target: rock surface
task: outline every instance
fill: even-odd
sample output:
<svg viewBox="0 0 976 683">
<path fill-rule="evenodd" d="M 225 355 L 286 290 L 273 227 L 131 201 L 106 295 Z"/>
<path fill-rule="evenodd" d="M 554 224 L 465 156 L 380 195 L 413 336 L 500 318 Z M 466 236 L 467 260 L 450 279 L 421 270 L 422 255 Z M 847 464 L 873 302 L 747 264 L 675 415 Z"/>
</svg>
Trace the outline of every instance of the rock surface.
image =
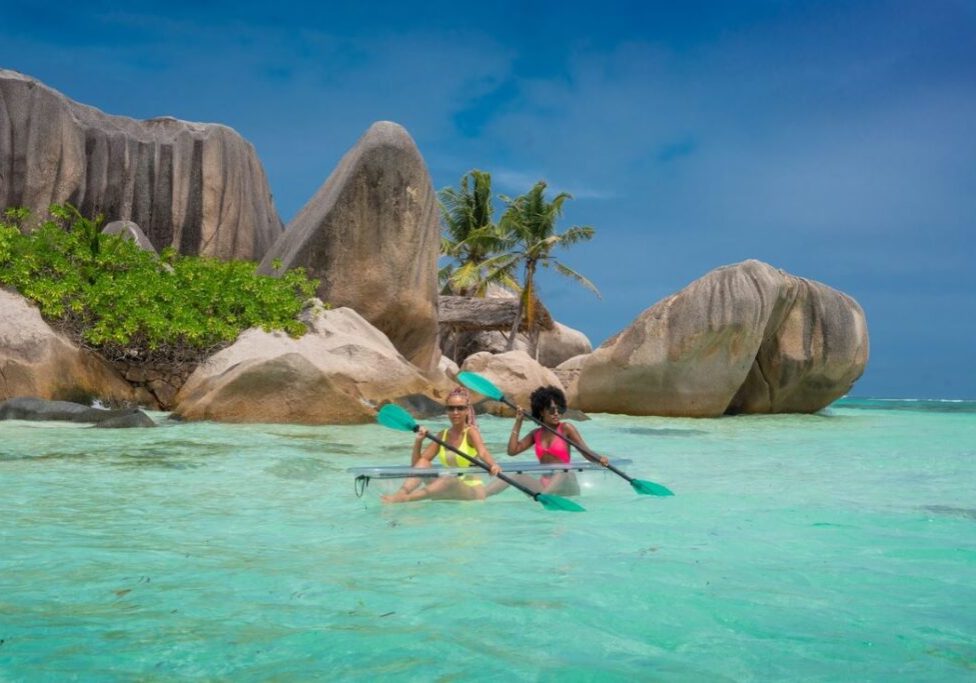
<svg viewBox="0 0 976 683">
<path fill-rule="evenodd" d="M 536 355 L 538 362 L 545 367 L 554 368 L 574 356 L 591 353 L 592 346 L 588 338 L 581 332 L 553 320 L 553 329 L 540 331 Z M 507 338 L 502 332 L 490 330 L 488 331 L 468 331 L 452 332 L 441 337 L 440 347 L 443 354 L 463 359 L 474 354 L 484 352 L 496 354 L 507 352 Z M 529 343 L 525 334 L 519 333 L 516 338 L 513 350 L 519 350 L 528 353 Z"/>
<path fill-rule="evenodd" d="M 148 238 L 137 224 L 131 221 L 123 220 L 109 222 L 102 230 L 102 234 L 114 235 L 118 235 L 134 243 L 142 250 L 158 255 L 156 250 Z"/>
<path fill-rule="evenodd" d="M 568 406 L 577 406 L 579 402 L 578 399 L 578 382 L 583 363 L 590 354 L 581 354 L 568 359 L 564 361 L 553 369 L 554 374 L 558 377 L 564 388 L 567 399 Z"/>
<path fill-rule="evenodd" d="M 591 353 L 592 349 L 591 343 L 584 333 L 562 324 L 554 321 L 554 328 L 550 330 L 544 330 L 540 332 L 538 341 L 537 358 L 538 362 L 547 368 L 555 368 L 564 362 L 578 355 Z"/>
<path fill-rule="evenodd" d="M 629 326 L 583 360 L 577 386 L 579 407 L 586 411 L 641 415 L 716 416 L 729 413 L 815 412 L 847 393 L 855 380 L 863 373 L 868 357 L 867 327 L 862 309 L 852 298 L 823 284 L 796 277 L 756 260 L 716 269 L 648 309 Z"/>
<path fill-rule="evenodd" d="M 154 427 L 155 423 L 145 412 L 135 408 L 113 410 L 93 408 L 86 405 L 65 401 L 53 401 L 29 397 L 17 397 L 0 402 L 0 420 L 63 421 L 78 423 L 91 423 L 98 427 L 113 428 Z"/>
<path fill-rule="evenodd" d="M 0 289 L 0 400 L 16 397 L 30 396 L 48 399 L 82 400 L 97 398 L 108 404 L 131 404 L 154 405 L 152 398 L 145 394 L 136 392 L 120 375 L 99 357 L 78 347 L 65 337 L 55 331 L 42 319 L 39 310 L 19 295 Z"/>
<path fill-rule="evenodd" d="M 75 102 L 38 81 L 11 70 L 0 71 L 0 208 L 19 206 L 31 209 L 35 216 L 44 216 L 50 204 L 70 202 L 85 216 L 104 215 L 109 221 L 128 220 L 139 224 L 157 251 L 171 245 L 184 254 L 197 254 L 226 259 L 260 259 L 283 230 L 274 207 L 266 176 L 252 145 L 227 126 L 184 122 L 166 116 L 142 121 L 111 115 Z"/>
<path fill-rule="evenodd" d="M 319 308 L 307 313 L 310 332 L 296 340 L 282 333 L 268 333 L 256 328 L 245 331 L 233 345 L 219 352 L 198 367 L 188 379 L 177 396 L 176 415 L 189 420 L 207 419 L 226 422 L 280 422 L 314 424 L 349 424 L 371 422 L 375 417 L 375 404 L 393 397 L 428 392 L 430 383 L 397 352 L 389 340 L 349 307 L 325 311 Z"/>
<path fill-rule="evenodd" d="M 440 248 L 437 200 L 427 168 L 412 139 L 402 127 L 392 122 L 375 122 L 342 160 L 323 186 L 294 219 L 261 262 L 260 272 L 275 273 L 274 262 L 280 259 L 283 270 L 301 266 L 321 282 L 317 295 L 332 306 L 353 308 L 389 338 L 400 353 L 424 372 L 434 369 L 438 363 L 437 332 L 437 260 Z"/>
</svg>

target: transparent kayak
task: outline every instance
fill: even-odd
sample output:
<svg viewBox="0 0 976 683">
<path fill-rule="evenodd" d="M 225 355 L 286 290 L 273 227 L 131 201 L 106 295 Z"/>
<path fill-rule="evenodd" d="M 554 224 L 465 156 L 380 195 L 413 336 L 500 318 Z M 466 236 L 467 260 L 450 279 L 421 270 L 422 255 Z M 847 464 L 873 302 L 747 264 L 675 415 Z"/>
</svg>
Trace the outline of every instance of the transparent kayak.
<svg viewBox="0 0 976 683">
<path fill-rule="evenodd" d="M 468 475 L 479 476 L 487 483 L 492 477 L 485 471 L 475 466 L 466 468 L 434 466 L 427 468 L 416 468 L 408 466 L 372 466 L 347 468 L 347 472 L 353 474 L 356 494 L 361 497 L 373 481 L 377 483 L 370 489 L 379 494 L 391 493 L 400 487 L 404 479 L 415 477 L 427 479 Z M 594 487 L 610 473 L 605 468 L 586 460 L 580 460 L 567 463 L 543 464 L 536 461 L 499 461 L 506 475 L 527 475 L 535 477 L 551 476 L 558 473 L 571 472 L 579 480 L 581 492 Z M 624 468 L 633 462 L 627 459 L 614 459 L 613 464 Z"/>
</svg>

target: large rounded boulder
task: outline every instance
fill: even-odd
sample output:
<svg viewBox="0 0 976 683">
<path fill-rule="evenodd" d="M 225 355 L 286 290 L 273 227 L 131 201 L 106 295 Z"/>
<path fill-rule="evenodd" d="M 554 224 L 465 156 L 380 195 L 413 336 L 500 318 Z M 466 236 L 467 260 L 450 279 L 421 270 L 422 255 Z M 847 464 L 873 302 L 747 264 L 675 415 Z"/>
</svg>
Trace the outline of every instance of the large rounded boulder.
<svg viewBox="0 0 976 683">
<path fill-rule="evenodd" d="M 296 340 L 283 333 L 251 329 L 244 332 L 233 345 L 219 352 L 198 367 L 179 392 L 175 413 L 184 419 L 213 421 L 321 424 L 353 424 L 374 420 L 376 405 L 387 399 L 430 391 L 430 383 L 393 346 L 388 338 L 349 308 L 327 310 L 317 307 L 305 313 L 309 332 Z"/>
<path fill-rule="evenodd" d="M 392 122 L 375 122 L 339 164 L 322 187 L 293 220 L 262 261 L 259 271 L 271 275 L 296 267 L 304 267 L 310 276 L 321 281 L 316 295 L 334 307 L 351 307 L 387 336 L 395 347 L 412 363 L 425 372 L 435 369 L 440 355 L 437 346 L 437 260 L 440 250 L 437 199 L 426 165 L 406 129 Z"/>
<path fill-rule="evenodd" d="M 848 392 L 864 370 L 868 356 L 868 332 L 863 311 L 854 299 L 826 285 L 790 275 L 759 261 L 752 260 L 719 268 L 643 312 L 632 324 L 582 360 L 577 387 L 579 408 L 591 412 L 608 412 L 637 415 L 710 416 L 739 413 L 815 412 Z"/>
<path fill-rule="evenodd" d="M 592 346 L 590 341 L 583 332 L 554 321 L 553 328 L 549 330 L 540 331 L 538 342 L 537 359 L 543 366 L 550 368 L 556 368 L 569 359 L 592 351 Z"/>
<path fill-rule="evenodd" d="M 42 318 L 38 309 L 19 295 L 0 288 L 0 401 L 16 397 L 34 397 L 50 400 L 88 401 L 95 398 L 109 404 L 156 404 L 145 392 L 138 392 L 99 356 L 82 349 L 62 335 L 54 331 Z"/>
<path fill-rule="evenodd" d="M 182 253 L 228 259 L 260 259 L 281 233 L 282 225 L 275 209 L 266 176 L 252 145 L 227 126 L 186 122 L 165 116 L 143 121 L 111 115 L 73 101 L 36 80 L 10 70 L 0 69 L 0 144 L 0 207 L 25 207 L 42 216 L 52 203 L 72 203 L 84 216 L 105 215 L 111 220 L 135 221 L 157 251 L 170 245 Z"/>
</svg>

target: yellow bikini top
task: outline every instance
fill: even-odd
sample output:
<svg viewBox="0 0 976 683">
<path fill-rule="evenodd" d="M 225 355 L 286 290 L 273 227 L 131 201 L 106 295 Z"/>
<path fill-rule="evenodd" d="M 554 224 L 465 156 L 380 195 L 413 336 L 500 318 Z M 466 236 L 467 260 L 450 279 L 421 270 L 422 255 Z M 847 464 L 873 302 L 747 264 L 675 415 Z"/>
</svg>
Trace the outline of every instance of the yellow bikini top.
<svg viewBox="0 0 976 683">
<path fill-rule="evenodd" d="M 451 467 L 467 467 L 472 464 L 464 458 L 448 450 L 442 445 L 438 451 L 438 458 L 443 465 Z M 478 452 L 476 448 L 471 445 L 468 440 L 468 428 L 465 428 L 462 437 L 461 444 L 456 448 L 464 453 L 477 458 Z M 441 440 L 447 442 L 449 429 L 445 429 L 440 436 Z"/>
</svg>

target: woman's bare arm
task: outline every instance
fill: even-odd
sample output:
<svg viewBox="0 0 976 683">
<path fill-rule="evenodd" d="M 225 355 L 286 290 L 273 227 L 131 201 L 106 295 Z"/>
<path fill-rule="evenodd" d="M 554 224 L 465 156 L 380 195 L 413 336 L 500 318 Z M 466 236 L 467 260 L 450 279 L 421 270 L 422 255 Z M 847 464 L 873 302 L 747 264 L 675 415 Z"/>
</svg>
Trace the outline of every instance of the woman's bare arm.
<svg viewBox="0 0 976 683">
<path fill-rule="evenodd" d="M 497 464 L 487 448 L 481 436 L 480 431 L 474 426 L 468 428 L 468 438 L 470 443 L 477 450 L 478 456 L 490 466 L 492 476 L 496 475 L 501 471 L 501 467 Z"/>
<path fill-rule="evenodd" d="M 578 449 L 585 458 L 602 466 L 606 466 L 609 462 L 607 457 L 597 454 L 586 444 L 581 435 L 574 425 L 564 422 L 563 425 L 567 437 L 584 448 Z M 593 457 L 589 454 L 593 452 Z"/>
</svg>

